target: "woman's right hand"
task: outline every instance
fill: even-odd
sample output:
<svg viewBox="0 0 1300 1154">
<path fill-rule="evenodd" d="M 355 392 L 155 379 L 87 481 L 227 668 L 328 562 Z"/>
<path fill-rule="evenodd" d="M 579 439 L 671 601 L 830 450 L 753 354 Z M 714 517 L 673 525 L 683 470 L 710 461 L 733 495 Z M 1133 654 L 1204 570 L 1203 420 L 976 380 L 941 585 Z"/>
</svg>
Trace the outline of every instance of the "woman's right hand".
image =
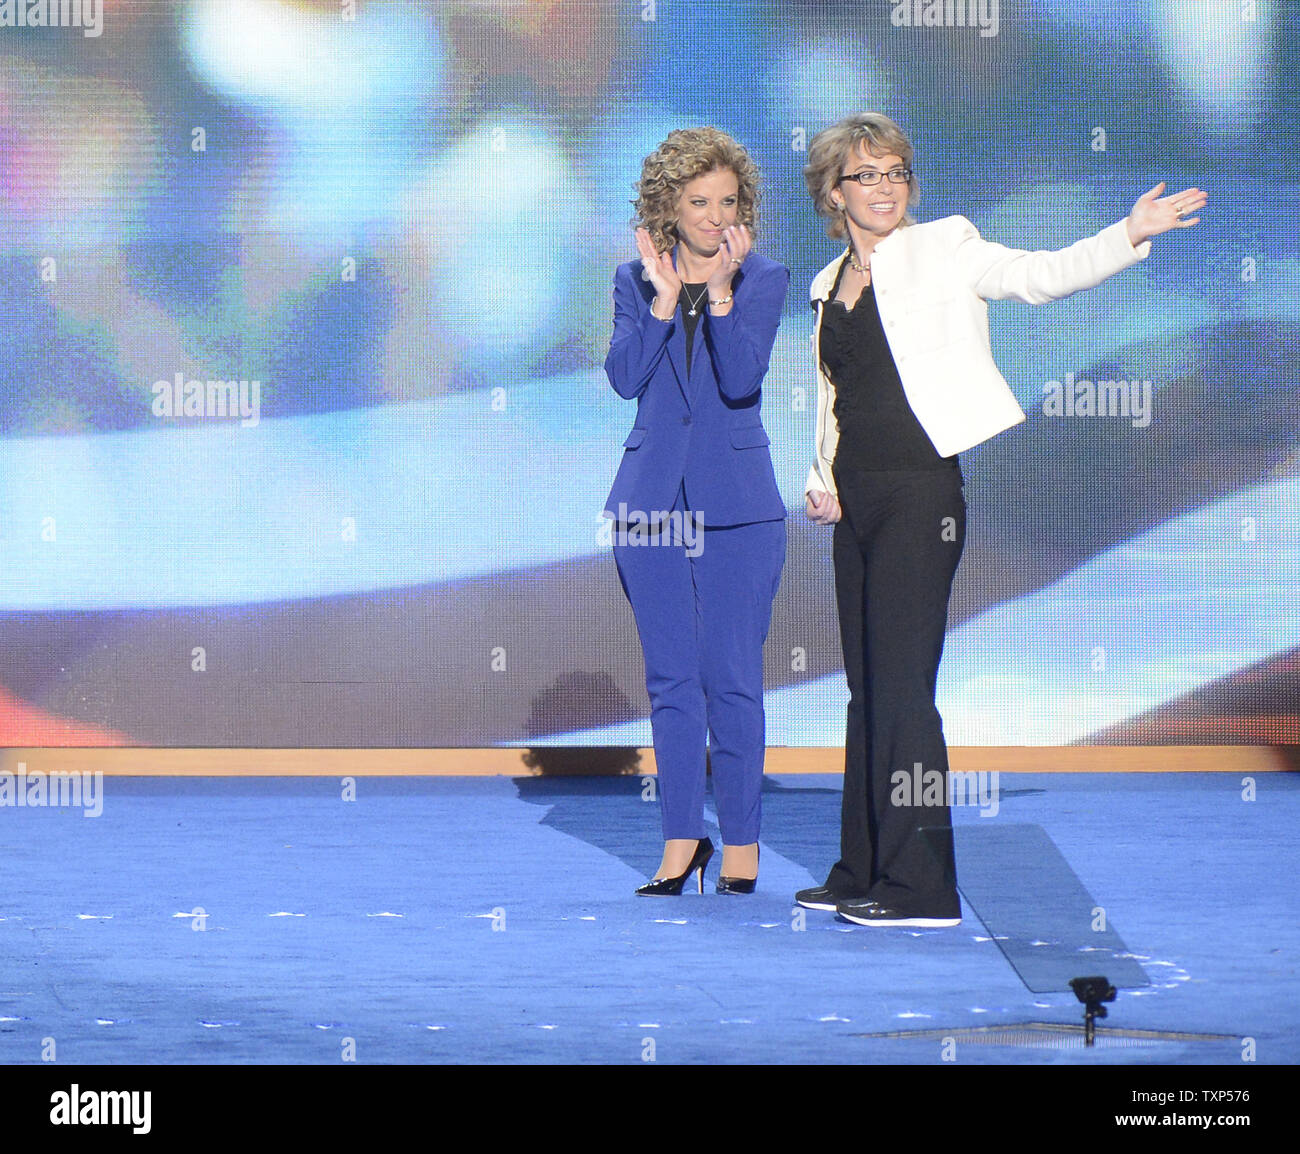
<svg viewBox="0 0 1300 1154">
<path fill-rule="evenodd" d="M 830 493 L 813 490 L 806 493 L 806 511 L 809 519 L 818 524 L 832 524 L 838 522 L 841 518 L 841 511 L 837 498 Z"/>
<path fill-rule="evenodd" d="M 653 310 L 660 319 L 670 318 L 675 311 L 682 291 L 682 283 L 673 265 L 671 251 L 656 252 L 648 230 L 639 227 L 636 231 L 636 243 L 642 262 L 644 277 L 650 281 L 656 292 Z"/>
</svg>

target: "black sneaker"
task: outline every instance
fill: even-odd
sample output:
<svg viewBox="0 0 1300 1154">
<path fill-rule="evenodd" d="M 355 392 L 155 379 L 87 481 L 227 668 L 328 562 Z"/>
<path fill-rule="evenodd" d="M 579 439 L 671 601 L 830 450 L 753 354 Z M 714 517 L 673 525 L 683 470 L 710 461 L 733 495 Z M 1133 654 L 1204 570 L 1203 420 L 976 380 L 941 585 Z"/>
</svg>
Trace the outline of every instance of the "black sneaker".
<svg viewBox="0 0 1300 1154">
<path fill-rule="evenodd" d="M 891 908 L 874 898 L 842 899 L 835 907 L 837 915 L 843 919 L 860 925 L 898 927 L 943 928 L 957 926 L 961 921 L 959 912 L 954 916 L 944 916 L 936 911 L 916 912 Z"/>
<path fill-rule="evenodd" d="M 834 891 L 824 886 L 802 889 L 796 893 L 795 900 L 798 905 L 808 909 L 835 912 L 840 898 Z"/>
</svg>

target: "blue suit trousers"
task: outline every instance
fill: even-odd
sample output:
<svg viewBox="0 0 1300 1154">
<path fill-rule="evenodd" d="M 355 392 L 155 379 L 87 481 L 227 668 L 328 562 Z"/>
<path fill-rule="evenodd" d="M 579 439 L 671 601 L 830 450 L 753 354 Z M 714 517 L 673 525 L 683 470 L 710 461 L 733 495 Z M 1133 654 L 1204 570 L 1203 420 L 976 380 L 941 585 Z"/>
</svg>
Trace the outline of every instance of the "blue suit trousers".
<svg viewBox="0 0 1300 1154">
<path fill-rule="evenodd" d="M 632 606 L 644 655 L 665 840 L 703 838 L 707 745 L 720 830 L 725 845 L 746 845 L 759 840 L 765 740 L 762 651 L 785 557 L 786 531 L 784 519 L 698 530 L 697 539 L 669 530 L 643 535 L 640 544 L 616 534 L 614 553 L 623 588 Z"/>
</svg>

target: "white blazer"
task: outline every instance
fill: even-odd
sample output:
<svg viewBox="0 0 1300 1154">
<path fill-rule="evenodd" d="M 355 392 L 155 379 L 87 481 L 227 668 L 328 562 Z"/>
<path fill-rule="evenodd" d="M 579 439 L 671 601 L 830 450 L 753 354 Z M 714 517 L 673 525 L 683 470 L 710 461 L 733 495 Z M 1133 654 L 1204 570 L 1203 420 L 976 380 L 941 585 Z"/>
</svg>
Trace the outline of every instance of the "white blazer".
<svg viewBox="0 0 1300 1154">
<path fill-rule="evenodd" d="M 985 241 L 968 219 L 959 215 L 899 228 L 877 244 L 868 261 L 880 316 L 908 403 L 939 454 L 946 457 L 965 450 L 1024 420 L 1026 415 L 992 358 L 986 301 L 1010 298 L 1032 304 L 1044 303 L 1096 285 L 1149 255 L 1150 241 L 1132 246 L 1123 220 L 1062 250 L 1030 252 Z M 813 342 L 818 387 L 814 461 L 805 490 L 836 493 L 832 470 L 840 431 L 833 416 L 834 388 L 821 366 L 820 329 L 825 305 L 847 251 L 814 277 L 809 296 L 817 311 Z"/>
</svg>

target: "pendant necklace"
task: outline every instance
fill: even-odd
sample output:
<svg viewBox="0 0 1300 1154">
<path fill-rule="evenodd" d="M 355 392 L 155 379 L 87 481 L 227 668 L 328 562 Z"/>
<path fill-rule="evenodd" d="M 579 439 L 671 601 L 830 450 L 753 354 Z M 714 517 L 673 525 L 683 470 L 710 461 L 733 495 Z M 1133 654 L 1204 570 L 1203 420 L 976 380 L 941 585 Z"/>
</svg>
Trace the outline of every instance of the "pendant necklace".
<svg viewBox="0 0 1300 1154">
<path fill-rule="evenodd" d="M 687 315 L 693 317 L 697 315 L 698 306 L 700 302 L 707 294 L 708 289 L 707 282 L 696 299 L 692 300 L 689 290 L 683 281 L 683 292 L 691 306 Z"/>
</svg>

